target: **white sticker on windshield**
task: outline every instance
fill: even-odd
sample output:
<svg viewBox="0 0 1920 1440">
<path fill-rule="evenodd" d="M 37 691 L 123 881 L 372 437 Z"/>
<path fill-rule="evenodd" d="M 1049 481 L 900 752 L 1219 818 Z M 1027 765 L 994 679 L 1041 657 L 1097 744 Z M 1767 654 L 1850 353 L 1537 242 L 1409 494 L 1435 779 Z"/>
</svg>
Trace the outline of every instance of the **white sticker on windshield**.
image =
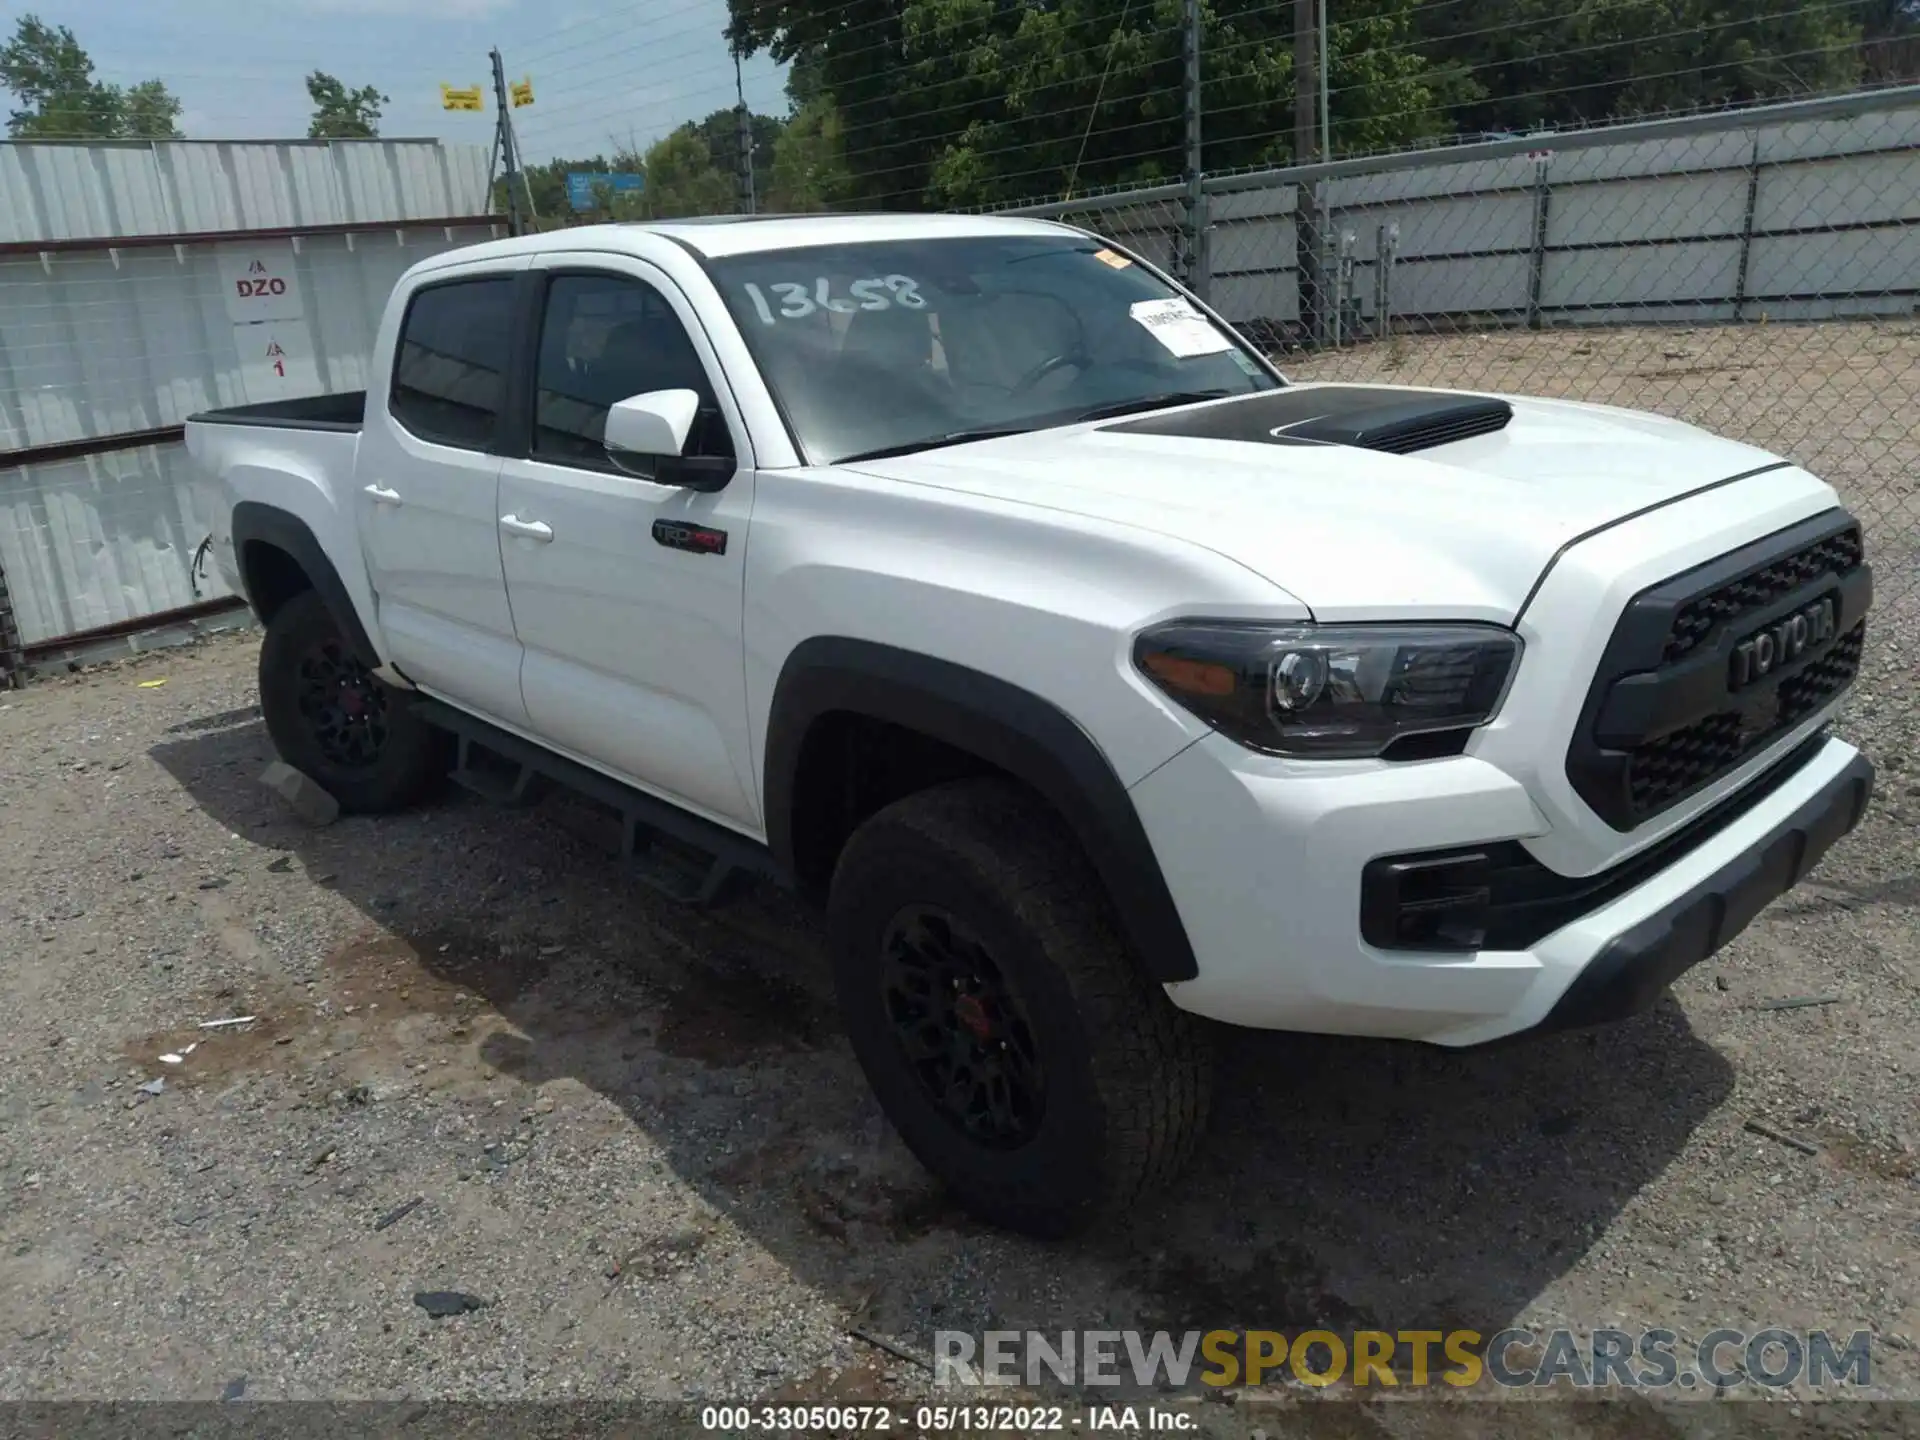
<svg viewBox="0 0 1920 1440">
<path fill-rule="evenodd" d="M 1218 353 L 1232 349 L 1232 342 L 1188 302 L 1180 298 L 1136 302 L 1130 306 L 1130 317 L 1143 326 L 1175 357 L 1185 358 Z"/>
</svg>

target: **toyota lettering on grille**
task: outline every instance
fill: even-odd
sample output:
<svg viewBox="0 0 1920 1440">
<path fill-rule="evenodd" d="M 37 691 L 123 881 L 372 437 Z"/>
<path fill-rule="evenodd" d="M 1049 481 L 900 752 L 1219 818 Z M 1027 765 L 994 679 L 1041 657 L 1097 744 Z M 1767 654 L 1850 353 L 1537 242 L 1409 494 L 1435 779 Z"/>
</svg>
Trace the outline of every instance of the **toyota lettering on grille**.
<svg viewBox="0 0 1920 1440">
<path fill-rule="evenodd" d="M 1733 651 L 1729 689 L 1736 692 L 1768 675 L 1780 666 L 1800 658 L 1811 649 L 1833 641 L 1836 631 L 1836 609 L 1834 599 L 1830 596 L 1806 605 L 1740 641 Z"/>
</svg>

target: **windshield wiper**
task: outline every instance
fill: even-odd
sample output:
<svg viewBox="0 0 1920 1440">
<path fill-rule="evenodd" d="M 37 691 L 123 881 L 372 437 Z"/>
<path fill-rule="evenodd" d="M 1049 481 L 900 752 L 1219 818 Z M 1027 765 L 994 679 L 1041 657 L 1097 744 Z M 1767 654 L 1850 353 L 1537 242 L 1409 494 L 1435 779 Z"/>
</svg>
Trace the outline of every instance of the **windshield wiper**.
<svg viewBox="0 0 1920 1440">
<path fill-rule="evenodd" d="M 842 464 L 896 457 L 968 442 L 1031 433 L 1032 426 L 1014 426 L 965 429 L 915 441 L 877 448 L 840 457 L 832 463 Z"/>
<path fill-rule="evenodd" d="M 1097 406 L 1078 413 L 1067 423 L 1079 423 L 1121 416 L 1142 411 L 1221 398 L 1230 393 L 1224 389 L 1165 392 Z"/>
</svg>

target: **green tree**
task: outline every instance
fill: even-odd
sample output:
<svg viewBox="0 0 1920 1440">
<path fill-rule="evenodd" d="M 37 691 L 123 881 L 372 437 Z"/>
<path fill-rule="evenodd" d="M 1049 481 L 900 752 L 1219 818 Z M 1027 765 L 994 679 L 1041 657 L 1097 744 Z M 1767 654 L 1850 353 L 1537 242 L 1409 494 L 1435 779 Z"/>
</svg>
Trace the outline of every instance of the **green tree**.
<svg viewBox="0 0 1920 1440">
<path fill-rule="evenodd" d="M 69 28 L 49 26 L 32 13 L 18 19 L 13 37 L 0 51 L 0 82 L 23 106 L 9 112 L 8 133 L 20 139 L 53 139 L 179 138 L 180 103 L 159 80 L 144 81 L 128 89 L 95 80 L 92 61 Z"/>
<path fill-rule="evenodd" d="M 559 158 L 525 169 L 542 225 L 588 223 L 604 219 L 639 220 L 734 212 L 739 208 L 737 154 L 740 139 L 735 109 L 716 110 L 699 122 L 685 122 L 641 154 L 617 142 L 611 153 L 582 158 Z M 809 147 L 795 149 L 788 141 L 789 123 L 767 115 L 750 116 L 758 208 L 820 209 L 831 186 L 823 167 L 832 153 L 831 142 L 819 139 L 820 119 L 810 120 Z M 573 212 L 565 179 L 569 172 L 644 174 L 646 187 L 641 194 L 613 194 L 610 187 L 599 187 L 593 212 Z M 495 207 L 505 209 L 506 192 L 503 181 L 496 183 Z M 828 128 L 833 124 L 830 106 L 824 106 Z"/>
<path fill-rule="evenodd" d="M 340 80 L 329 74 L 316 70 L 306 77 L 306 88 L 315 108 L 308 132 L 309 138 L 377 139 L 383 106 L 391 100 L 372 85 L 349 91 Z"/>
<path fill-rule="evenodd" d="M 793 54 L 789 61 L 785 88 L 791 113 L 796 115 L 815 102 L 827 98 L 822 68 L 823 58 L 819 51 L 814 49 L 803 49 Z"/>
<path fill-rule="evenodd" d="M 662 219 L 734 212 L 738 207 L 736 182 L 732 170 L 716 166 L 706 141 L 697 126 L 687 122 L 648 148 L 641 165 L 646 184 L 640 195 L 619 197 L 615 211 L 643 219 Z"/>
<path fill-rule="evenodd" d="M 830 96 L 838 110 L 852 201 L 882 204 L 978 204 L 1172 178 L 1183 168 L 1181 0 L 860 0 L 824 7 L 797 0 L 733 0 L 729 39 L 747 52 L 762 49 L 797 66 L 794 93 Z M 1446 102 L 1458 89 L 1457 75 L 1433 64 L 1411 41 L 1416 0 L 1344 0 L 1329 39 L 1336 143 L 1345 148 L 1409 143 L 1445 129 Z M 1291 156 L 1293 12 L 1269 0 L 1203 0 L 1205 161 L 1211 169 L 1282 160 Z"/>
<path fill-rule="evenodd" d="M 740 144 L 738 111 L 734 106 L 711 113 L 695 126 L 707 147 L 711 164 L 737 180 Z M 755 196 L 763 197 L 768 193 L 777 142 L 783 130 L 783 122 L 774 116 L 750 114 L 749 121 Z"/>
<path fill-rule="evenodd" d="M 123 99 L 123 134 L 135 138 L 159 139 L 180 137 L 178 122 L 182 107 L 180 100 L 171 94 L 161 81 L 151 80 L 136 84 L 126 89 Z"/>
<path fill-rule="evenodd" d="M 1693 110 L 1844 90 L 1859 84 L 1863 55 L 1859 0 L 1540 0 L 1480 0 L 1472 5 L 1426 5 L 1416 15 L 1416 39 L 1435 61 L 1467 75 L 1472 93 L 1454 111 L 1457 127 L 1466 132 L 1524 131 L 1544 127 L 1571 127 L 1681 110 Z"/>
<path fill-rule="evenodd" d="M 798 109 L 782 128 L 775 143 L 768 186 L 764 194 L 764 208 L 770 211 L 806 213 L 830 209 L 842 204 L 852 188 L 846 166 L 838 112 L 830 98 L 821 93 Z"/>
<path fill-rule="evenodd" d="M 1920 82 L 1920 0 L 1869 0 L 1860 17 L 1864 35 L 1863 80 L 1878 85 Z"/>
<path fill-rule="evenodd" d="M 573 159 L 560 158 L 527 167 L 523 170 L 527 189 L 516 183 L 515 189 L 523 206 L 530 187 L 535 207 L 543 223 L 562 221 L 570 223 L 576 218 L 570 208 L 565 176 L 570 172 L 607 173 L 624 167 L 602 153 L 590 157 Z M 503 177 L 495 182 L 495 209 L 502 214 L 506 212 L 506 189 Z"/>
</svg>

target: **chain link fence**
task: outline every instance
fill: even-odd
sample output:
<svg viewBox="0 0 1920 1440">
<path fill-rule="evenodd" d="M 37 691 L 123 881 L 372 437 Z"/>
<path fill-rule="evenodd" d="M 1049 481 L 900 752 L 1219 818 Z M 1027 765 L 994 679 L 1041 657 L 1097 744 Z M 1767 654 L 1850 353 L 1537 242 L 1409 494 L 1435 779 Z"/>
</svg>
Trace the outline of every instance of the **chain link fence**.
<svg viewBox="0 0 1920 1440">
<path fill-rule="evenodd" d="M 1740 112 L 1206 179 L 1197 229 L 1181 186 L 1017 207 L 1019 213 L 1054 215 L 1116 239 L 1179 274 L 1298 381 L 1366 381 L 1564 397 L 1668 414 L 1788 457 L 1831 483 L 1867 528 L 1877 583 L 1881 660 L 1898 665 L 1920 634 L 1920 86 Z"/>
</svg>

